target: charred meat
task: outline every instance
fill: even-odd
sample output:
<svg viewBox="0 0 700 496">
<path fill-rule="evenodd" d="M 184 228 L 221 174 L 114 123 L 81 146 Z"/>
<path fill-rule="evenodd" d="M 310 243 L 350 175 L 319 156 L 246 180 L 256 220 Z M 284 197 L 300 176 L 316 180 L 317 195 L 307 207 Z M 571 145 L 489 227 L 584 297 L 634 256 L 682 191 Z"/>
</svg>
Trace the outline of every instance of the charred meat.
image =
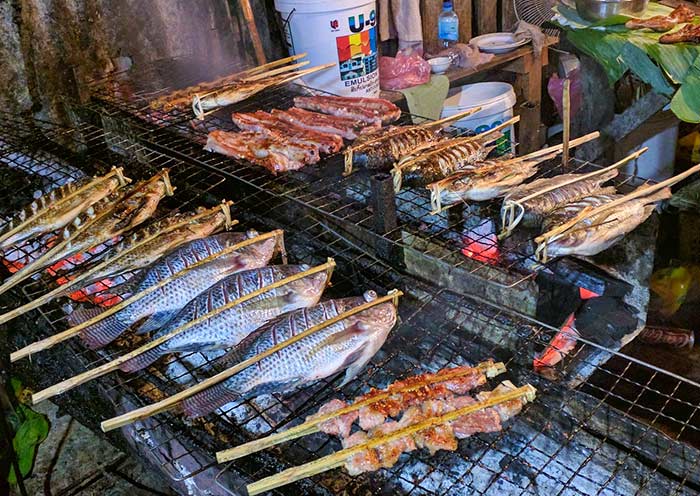
<svg viewBox="0 0 700 496">
<path fill-rule="evenodd" d="M 684 5 L 680 5 L 667 16 L 656 16 L 645 19 L 634 18 L 629 20 L 625 25 L 628 29 L 649 29 L 658 32 L 664 32 L 669 31 L 678 25 L 691 22 L 695 16 L 694 10 Z"/>
<path fill-rule="evenodd" d="M 303 109 L 344 117 L 360 120 L 371 125 L 379 125 L 391 123 L 399 119 L 401 115 L 400 109 L 394 104 L 388 100 L 377 98 L 365 98 L 330 96 L 313 96 L 309 97 L 295 97 L 294 102 L 295 106 Z"/>
<path fill-rule="evenodd" d="M 662 35 L 659 39 L 660 43 L 664 44 L 687 43 L 696 44 L 700 43 L 700 25 L 687 24 L 682 28 L 680 30 Z"/>
<path fill-rule="evenodd" d="M 353 140 L 364 133 L 368 133 L 380 128 L 379 124 L 369 124 L 361 120 L 353 118 L 324 114 L 303 109 L 297 107 L 293 107 L 285 111 L 274 109 L 271 113 L 281 120 L 301 127 L 308 130 L 317 131 L 339 135 L 346 139 Z"/>
</svg>

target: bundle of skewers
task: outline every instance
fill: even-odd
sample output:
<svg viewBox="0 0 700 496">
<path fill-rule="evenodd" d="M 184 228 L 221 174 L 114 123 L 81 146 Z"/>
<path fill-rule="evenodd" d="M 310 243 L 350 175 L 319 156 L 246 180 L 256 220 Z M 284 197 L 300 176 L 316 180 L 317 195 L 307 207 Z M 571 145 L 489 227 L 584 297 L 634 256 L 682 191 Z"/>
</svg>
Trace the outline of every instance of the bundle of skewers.
<svg viewBox="0 0 700 496">
<path fill-rule="evenodd" d="M 169 217 L 134 232 L 88 267 L 78 267 L 64 284 L 22 306 L 0 316 L 3 323 L 94 281 L 130 272 L 137 273 L 116 289 L 109 307 L 84 306 L 73 311 L 68 319 L 73 327 L 13 352 L 10 357 L 13 362 L 50 348 L 73 337 L 80 337 L 89 348 L 100 349 L 117 341 L 127 332 L 142 338 L 122 340 L 139 346 L 100 366 L 70 378 L 34 394 L 31 401 L 38 402 L 114 371 L 133 373 L 150 366 L 163 356 L 197 351 L 215 357 L 225 354 L 210 367 L 217 374 L 143 411 L 137 411 L 104 423 L 106 430 L 177 405 L 189 417 L 203 416 L 229 401 L 250 398 L 266 393 L 289 391 L 344 370 L 346 382 L 358 374 L 380 348 L 397 321 L 398 290 L 381 297 L 369 290 L 361 296 L 320 301 L 335 266 L 333 259 L 315 267 L 287 264 L 282 231 L 260 232 L 225 232 L 237 223 L 230 215 L 230 201 L 213 208 Z M 128 181 L 117 170 L 84 186 L 65 188 L 51 215 L 37 205 L 28 208 L 5 231 L 1 239 L 8 245 L 31 238 L 24 230 L 55 223 L 57 214 L 67 208 L 91 208 L 77 202 L 99 186 L 112 191 Z M 127 230 L 137 217 L 145 221 L 160 197 L 172 189 L 165 170 L 123 196 L 130 200 L 91 226 L 110 226 L 106 219 L 121 219 L 115 224 Z M 283 262 L 279 265 L 269 265 L 278 253 Z M 114 231 L 101 233 L 104 238 Z"/>
<path fill-rule="evenodd" d="M 394 466 L 402 454 L 424 448 L 433 455 L 440 450 L 457 450 L 459 440 L 476 434 L 501 431 L 504 423 L 519 413 L 525 404 L 534 400 L 537 391 L 530 385 L 517 388 L 507 380 L 491 391 L 483 391 L 473 396 L 469 392 L 486 384 L 488 380 L 505 372 L 505 366 L 499 362 L 487 361 L 472 367 L 465 366 L 443 369 L 435 373 L 426 373 L 395 382 L 383 390 L 372 390 L 349 404 L 340 400 L 333 400 L 320 407 L 318 413 L 307 418 L 305 422 L 286 431 L 275 434 L 217 453 L 217 462 L 224 463 L 317 432 L 338 436 L 344 448 L 337 452 L 301 466 L 292 468 L 247 486 L 248 494 L 255 495 L 339 467 L 344 467 L 351 476 Z M 359 426 L 352 434 L 355 422 Z"/>
<path fill-rule="evenodd" d="M 257 94 L 266 89 L 284 85 L 304 76 L 327 69 L 335 64 L 327 64 L 307 69 L 298 70 L 308 65 L 309 61 L 298 61 L 306 56 L 306 52 L 281 59 L 210 81 L 170 92 L 160 96 L 149 103 L 149 107 L 153 110 L 168 112 L 176 108 L 191 107 L 196 117 L 200 119 L 222 107 L 240 102 Z"/>
</svg>

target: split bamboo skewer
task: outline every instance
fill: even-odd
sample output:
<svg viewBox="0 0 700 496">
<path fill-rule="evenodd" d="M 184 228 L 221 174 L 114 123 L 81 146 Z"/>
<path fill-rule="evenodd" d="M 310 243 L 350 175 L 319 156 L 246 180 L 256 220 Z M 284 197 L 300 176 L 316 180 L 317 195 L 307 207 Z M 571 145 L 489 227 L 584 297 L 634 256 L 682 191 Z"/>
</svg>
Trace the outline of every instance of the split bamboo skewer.
<svg viewBox="0 0 700 496">
<path fill-rule="evenodd" d="M 429 128 L 440 126 L 453 122 L 462 118 L 467 117 L 481 110 L 481 107 L 476 107 L 439 120 L 426 122 L 415 126 L 403 126 L 397 127 L 391 132 L 383 134 L 374 139 L 362 143 L 358 146 L 348 146 L 344 153 L 344 170 L 343 175 L 347 176 L 351 174 L 353 169 L 353 159 L 355 151 L 363 150 L 371 145 L 397 135 L 399 135 L 414 127 Z"/>
<path fill-rule="evenodd" d="M 57 253 L 73 242 L 74 238 L 79 235 L 100 220 L 112 214 L 115 204 L 112 204 L 99 215 L 94 216 L 77 229 L 73 236 L 60 242 L 53 246 L 45 253 L 35 260 L 29 263 L 13 274 L 0 285 L 0 294 L 4 293 L 16 286 L 35 274 L 41 271 L 52 262 Z M 144 188 L 147 184 L 157 181 L 162 180 L 165 182 L 166 195 L 173 196 L 175 188 L 171 187 L 167 169 L 163 169 L 162 171 L 151 178 L 143 184 Z"/>
<path fill-rule="evenodd" d="M 154 340 L 150 341 L 144 345 L 100 366 L 77 375 L 45 389 L 33 394 L 31 399 L 33 404 L 65 392 L 84 383 L 116 370 L 120 365 L 133 358 L 162 344 L 173 337 L 214 316 L 235 306 L 250 300 L 268 291 L 282 286 L 305 277 L 324 271 L 329 273 L 328 281 L 335 265 L 334 260 L 330 259 L 326 263 L 275 282 L 245 295 L 230 302 L 189 322 Z"/>
<path fill-rule="evenodd" d="M 564 82 L 562 99 L 563 109 L 563 141 L 562 164 L 565 168 L 568 166 L 569 160 L 570 123 L 571 117 L 570 94 L 570 89 L 571 81 L 567 78 Z"/>
<path fill-rule="evenodd" d="M 402 170 L 417 161 L 423 158 L 453 145 L 482 139 L 520 121 L 520 116 L 516 116 L 493 128 L 478 134 L 474 136 L 457 138 L 452 139 L 426 146 L 426 153 L 422 155 L 411 156 L 416 152 L 421 151 L 420 147 L 412 151 L 412 154 L 396 163 L 391 171 L 395 192 L 397 193 L 401 190 L 402 182 Z"/>
<path fill-rule="evenodd" d="M 242 82 L 252 82 L 269 78 L 278 75 L 293 71 L 302 67 L 304 67 L 310 64 L 310 61 L 306 60 L 301 62 L 279 68 L 244 78 L 245 79 L 239 80 Z"/>
<path fill-rule="evenodd" d="M 304 52 L 299 54 L 290 56 L 260 65 L 240 72 L 228 77 L 244 78 L 242 77 L 247 76 L 251 76 L 266 71 L 266 70 L 276 68 L 283 65 L 300 59 L 306 57 L 307 53 Z"/>
<path fill-rule="evenodd" d="M 117 176 L 121 187 L 133 181 L 123 175 L 123 167 L 113 167 L 105 176 L 95 178 L 88 183 L 63 197 L 55 203 L 46 208 L 55 207 L 62 204 L 68 200 L 100 183 L 110 180 L 112 177 Z M 1 235 L 0 236 L 0 243 L 23 229 L 33 219 L 29 218 L 19 224 Z"/>
<path fill-rule="evenodd" d="M 492 396 L 487 399 L 442 415 L 425 420 L 398 430 L 390 434 L 371 438 L 363 443 L 337 452 L 306 464 L 285 470 L 275 475 L 257 481 L 247 486 L 247 495 L 252 496 L 270 491 L 274 489 L 326 471 L 344 465 L 349 458 L 366 450 L 373 449 L 382 445 L 400 438 L 410 436 L 421 431 L 439 426 L 463 416 L 513 400 L 522 399 L 526 402 L 535 401 L 536 389 L 529 384 L 508 392 Z"/>
<path fill-rule="evenodd" d="M 239 222 L 236 220 L 231 220 L 230 213 L 230 206 L 232 202 L 223 201 L 222 203 L 216 206 L 198 214 L 184 219 L 182 221 L 143 239 L 136 245 L 116 254 L 113 258 L 103 261 L 91 269 L 81 274 L 77 277 L 64 285 L 58 287 L 48 293 L 42 295 L 30 302 L 22 306 L 0 315 L 0 324 L 5 323 L 29 311 L 39 307 L 54 298 L 60 296 L 69 290 L 74 288 L 97 272 L 107 267 L 115 260 L 120 258 L 146 243 L 165 233 L 175 230 L 193 221 L 210 215 L 219 209 L 223 210 L 226 219 L 225 228 L 228 229 Z"/>
<path fill-rule="evenodd" d="M 549 241 L 554 237 L 564 233 L 583 220 L 587 218 L 591 218 L 626 202 L 649 195 L 664 188 L 671 186 L 700 171 L 700 163 L 686 171 L 659 183 L 649 186 L 641 186 L 634 191 L 617 199 L 594 208 L 590 207 L 586 207 L 575 217 L 569 221 L 535 238 L 535 242 L 539 245 L 544 245 L 545 249 Z M 543 255 L 546 263 L 546 251 Z M 538 251 L 542 250 L 541 246 Z"/>
<path fill-rule="evenodd" d="M 151 405 L 143 407 L 105 421 L 101 423 L 101 427 L 104 432 L 112 430 L 170 409 L 181 401 L 212 386 L 217 384 L 284 348 L 293 344 L 310 335 L 367 309 L 387 301 L 393 301 L 394 305 L 398 307 L 398 298 L 404 294 L 397 290 L 392 290 L 385 296 L 353 308 L 337 316 L 312 327 L 282 342 L 211 377 L 183 391 Z"/>
<path fill-rule="evenodd" d="M 432 209 L 431 214 L 435 215 L 452 206 L 452 205 L 443 208 L 441 203 L 440 194 L 445 185 L 453 181 L 470 175 L 481 170 L 497 168 L 537 158 L 551 159 L 563 150 L 563 144 L 560 144 L 534 151 L 529 154 L 505 160 L 498 161 L 494 164 L 475 170 L 469 170 L 459 171 L 452 175 L 428 185 L 427 188 L 431 193 L 431 205 Z M 596 139 L 601 135 L 596 131 L 575 139 L 570 142 L 570 147 L 574 147 Z M 551 157 L 546 156 L 551 155 Z"/>
<path fill-rule="evenodd" d="M 506 237 L 519 223 L 525 211 L 523 204 L 528 201 L 547 193 L 575 183 L 595 177 L 616 169 L 629 162 L 636 159 L 648 150 L 648 147 L 644 147 L 613 164 L 607 167 L 586 174 L 582 174 L 578 177 L 557 185 L 546 187 L 531 194 L 517 201 L 509 201 L 504 202 L 504 213 L 502 216 L 502 231 L 498 238 Z M 520 211 L 516 218 L 515 213 L 517 207 Z"/>
<path fill-rule="evenodd" d="M 216 453 L 217 462 L 222 463 L 240 458 L 273 446 L 320 431 L 318 426 L 327 421 L 355 411 L 388 398 L 394 395 L 419 389 L 433 384 L 446 382 L 470 373 L 475 369 L 480 370 L 487 378 L 492 378 L 506 371 L 505 365 L 501 362 L 483 362 L 473 368 L 433 377 L 424 382 L 406 386 L 389 391 L 384 391 L 364 400 L 356 402 L 338 410 L 307 420 L 302 424 L 287 430 L 228 449 Z"/>
<path fill-rule="evenodd" d="M 31 344 L 10 354 L 10 361 L 14 362 L 30 355 L 49 348 L 79 334 L 82 330 L 120 311 L 126 307 L 163 287 L 173 281 L 183 276 L 187 273 L 220 257 L 250 245 L 258 243 L 270 238 L 278 237 L 278 246 L 284 260 L 286 257 L 282 230 L 275 230 L 235 244 L 221 251 L 203 259 L 175 274 L 160 281 L 156 284 L 110 307 L 98 315 L 82 323 L 49 337 Z"/>
<path fill-rule="evenodd" d="M 286 75 L 276 81 L 272 82 L 264 88 L 260 88 L 259 92 L 268 87 L 280 86 L 294 80 L 310 74 L 324 70 L 336 65 L 336 63 L 332 62 L 296 72 L 290 75 Z M 217 111 L 223 105 L 218 105 L 211 110 L 205 111 L 203 107 L 202 100 L 205 96 L 195 94 L 192 100 L 192 108 L 197 118 L 201 119 Z M 219 89 L 205 94 L 205 95 L 209 96 L 213 94 L 223 94 L 230 90 L 224 89 Z"/>
</svg>

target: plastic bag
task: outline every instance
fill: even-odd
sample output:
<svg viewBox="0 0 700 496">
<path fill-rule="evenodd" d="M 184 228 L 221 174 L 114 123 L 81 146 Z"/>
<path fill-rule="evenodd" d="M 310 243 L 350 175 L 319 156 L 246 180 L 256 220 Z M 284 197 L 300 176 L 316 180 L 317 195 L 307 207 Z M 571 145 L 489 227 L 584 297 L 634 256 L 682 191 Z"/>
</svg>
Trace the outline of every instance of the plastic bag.
<svg viewBox="0 0 700 496">
<path fill-rule="evenodd" d="M 570 109 L 572 121 L 580 109 L 583 102 L 583 97 L 582 83 L 579 71 L 575 70 L 570 73 Z M 555 73 L 549 80 L 547 86 L 548 93 L 558 111 L 559 115 L 563 117 L 563 99 L 564 79 L 559 78 Z"/>
<path fill-rule="evenodd" d="M 692 267 L 676 267 L 674 268 L 666 268 L 658 270 L 652 274 L 650 282 L 650 287 L 653 292 L 658 298 L 658 309 L 661 314 L 668 317 L 676 313 L 684 302 L 694 278 L 694 271 Z"/>
<path fill-rule="evenodd" d="M 391 57 L 381 56 L 379 62 L 380 85 L 383 90 L 395 90 L 402 89 L 427 83 L 430 79 L 431 68 L 429 63 L 425 60 L 415 51 L 404 52 L 400 50 L 395 57 Z"/>
</svg>

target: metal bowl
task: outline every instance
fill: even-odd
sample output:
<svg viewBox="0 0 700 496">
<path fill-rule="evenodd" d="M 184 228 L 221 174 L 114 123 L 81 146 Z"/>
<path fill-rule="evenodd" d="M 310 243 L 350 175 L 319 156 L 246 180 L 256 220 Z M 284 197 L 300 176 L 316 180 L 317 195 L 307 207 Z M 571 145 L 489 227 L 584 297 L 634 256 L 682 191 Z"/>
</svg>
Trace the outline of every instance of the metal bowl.
<svg viewBox="0 0 700 496">
<path fill-rule="evenodd" d="M 641 14 L 646 10 L 649 0 L 575 0 L 577 12 L 585 19 L 591 21 L 599 21 L 617 15 L 627 15 L 636 16 Z"/>
</svg>

